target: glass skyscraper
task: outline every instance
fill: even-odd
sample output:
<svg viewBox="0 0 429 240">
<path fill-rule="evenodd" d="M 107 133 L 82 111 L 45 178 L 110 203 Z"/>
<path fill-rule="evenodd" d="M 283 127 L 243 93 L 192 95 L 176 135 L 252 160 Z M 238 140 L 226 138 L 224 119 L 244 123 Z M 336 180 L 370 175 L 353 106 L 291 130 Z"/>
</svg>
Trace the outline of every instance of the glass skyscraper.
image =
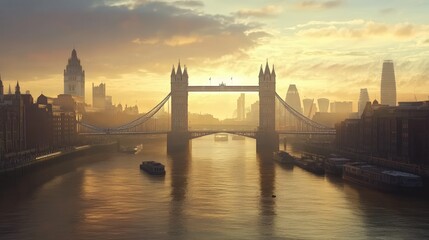
<svg viewBox="0 0 429 240">
<path fill-rule="evenodd" d="M 397 101 L 396 96 L 396 84 L 394 68 L 393 61 L 389 60 L 387 60 L 383 62 L 382 74 L 381 79 L 381 104 L 386 105 L 392 106 L 396 106 Z"/>
<path fill-rule="evenodd" d="M 364 88 L 360 90 L 360 93 L 358 103 L 358 115 L 360 118 L 364 110 L 367 103 L 370 102 L 369 96 L 367 88 Z"/>
</svg>

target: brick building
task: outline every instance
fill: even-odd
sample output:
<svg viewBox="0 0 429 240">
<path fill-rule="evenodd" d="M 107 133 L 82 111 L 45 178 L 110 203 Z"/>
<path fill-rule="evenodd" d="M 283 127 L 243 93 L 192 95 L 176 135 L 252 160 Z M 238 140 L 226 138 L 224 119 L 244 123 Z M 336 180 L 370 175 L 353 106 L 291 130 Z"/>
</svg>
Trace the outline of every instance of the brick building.
<svg viewBox="0 0 429 240">
<path fill-rule="evenodd" d="M 340 149 L 386 159 L 399 162 L 411 164 L 429 166 L 429 101 L 419 102 L 400 102 L 398 106 L 389 106 L 379 104 L 375 101 L 367 104 L 360 119 L 347 119 L 336 126 L 337 130 L 337 144 Z"/>
<path fill-rule="evenodd" d="M 12 94 L 9 86 L 9 94 L 4 94 L 3 84 L 0 78 L 0 161 L 8 159 L 16 159 L 22 156 L 28 156 L 34 154 L 67 146 L 74 145 L 77 137 L 76 122 L 76 104 L 72 96 L 64 94 L 59 95 L 58 98 L 49 98 L 43 95 L 38 98 L 35 104 L 30 94 L 21 94 L 18 82 L 15 88 L 15 93 Z"/>
</svg>

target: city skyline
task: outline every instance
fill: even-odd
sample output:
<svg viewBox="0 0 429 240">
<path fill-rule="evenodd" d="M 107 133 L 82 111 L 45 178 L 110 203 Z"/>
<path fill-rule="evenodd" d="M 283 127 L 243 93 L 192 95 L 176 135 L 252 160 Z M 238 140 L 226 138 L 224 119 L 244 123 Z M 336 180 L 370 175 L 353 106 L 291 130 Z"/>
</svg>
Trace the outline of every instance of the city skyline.
<svg viewBox="0 0 429 240">
<path fill-rule="evenodd" d="M 0 25 L 4 35 L 0 49 L 4 56 L 0 61 L 0 71 L 6 87 L 19 81 L 25 90 L 29 90 L 35 95 L 43 93 L 54 97 L 62 91 L 62 72 L 73 47 L 77 49 L 81 63 L 86 72 L 86 99 L 91 99 L 91 83 L 105 83 L 115 103 L 138 104 L 142 112 L 147 111 L 167 93 L 171 65 L 177 65 L 179 59 L 189 67 L 189 85 L 216 85 L 222 82 L 231 85 L 252 85 L 256 83 L 259 66 L 266 59 L 275 66 L 278 78 L 277 91 L 284 96 L 290 84 L 297 84 L 302 98 L 327 98 L 332 101 L 341 100 L 353 101 L 356 109 L 360 88 L 367 88 L 369 92 L 374 93 L 371 97 L 380 101 L 380 85 L 382 62 L 389 59 L 395 60 L 398 101 L 427 100 L 427 74 L 429 63 L 426 59 L 429 46 L 428 26 L 425 21 L 425 13 L 429 5 L 423 1 L 413 1 L 406 4 L 400 1 L 381 1 L 370 4 L 366 1 L 270 1 L 262 3 L 251 1 L 245 5 L 223 1 L 181 1 L 177 2 L 141 1 L 46 1 L 39 3 L 29 3 L 22 1 L 3 1 L 0 6 L 4 20 Z M 190 111 L 201 112 L 211 108 L 211 113 L 222 118 L 229 117 L 231 111 L 224 111 L 224 106 L 234 110 L 236 95 L 223 97 L 211 94 L 190 94 Z M 256 102 L 256 96 L 248 95 L 248 103 Z"/>
</svg>

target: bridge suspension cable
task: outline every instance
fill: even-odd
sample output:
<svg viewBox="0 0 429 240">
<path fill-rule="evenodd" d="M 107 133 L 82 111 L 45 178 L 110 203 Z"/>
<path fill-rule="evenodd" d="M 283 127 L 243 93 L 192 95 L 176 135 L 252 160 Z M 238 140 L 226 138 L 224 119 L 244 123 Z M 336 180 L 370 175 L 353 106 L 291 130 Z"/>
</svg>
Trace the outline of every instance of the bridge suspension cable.
<svg viewBox="0 0 429 240">
<path fill-rule="evenodd" d="M 309 126 L 315 129 L 315 130 L 319 130 L 323 131 L 328 130 L 334 130 L 334 129 L 318 123 L 305 116 L 292 107 L 288 104 L 276 93 L 276 97 L 284 108 L 296 118 L 301 121 L 308 126 Z"/>
<path fill-rule="evenodd" d="M 82 122 L 79 121 L 78 123 L 83 126 L 92 130 L 94 130 L 98 132 L 121 132 L 135 127 L 144 123 L 154 116 L 164 105 L 169 99 L 171 95 L 171 93 L 169 93 L 164 99 L 153 108 L 149 111 L 143 115 L 128 123 L 114 128 L 102 128 Z"/>
</svg>

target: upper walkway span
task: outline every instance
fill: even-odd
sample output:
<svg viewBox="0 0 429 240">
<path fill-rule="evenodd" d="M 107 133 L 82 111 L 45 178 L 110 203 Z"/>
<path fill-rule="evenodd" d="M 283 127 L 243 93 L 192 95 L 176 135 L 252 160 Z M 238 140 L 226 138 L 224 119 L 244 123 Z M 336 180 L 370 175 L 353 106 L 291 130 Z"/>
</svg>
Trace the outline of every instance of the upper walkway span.
<svg viewBox="0 0 429 240">
<path fill-rule="evenodd" d="M 259 90 L 259 86 L 232 86 L 220 85 L 218 86 L 188 86 L 188 92 L 258 92 Z"/>
</svg>

